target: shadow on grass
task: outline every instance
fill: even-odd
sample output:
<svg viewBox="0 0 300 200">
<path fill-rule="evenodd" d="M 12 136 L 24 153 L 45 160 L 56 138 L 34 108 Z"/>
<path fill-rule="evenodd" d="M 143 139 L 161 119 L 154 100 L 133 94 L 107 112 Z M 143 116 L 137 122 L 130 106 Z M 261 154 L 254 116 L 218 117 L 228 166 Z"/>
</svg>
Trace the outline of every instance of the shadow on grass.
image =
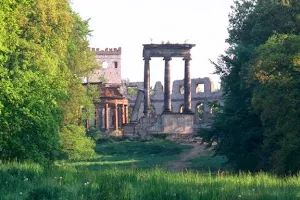
<svg viewBox="0 0 300 200">
<path fill-rule="evenodd" d="M 220 170 L 223 171 L 231 170 L 230 169 L 230 167 L 224 164 L 228 161 L 227 160 L 226 157 L 220 156 L 211 156 L 207 155 L 209 156 L 200 156 L 196 158 L 189 160 L 190 164 L 190 169 L 194 171 L 204 172 L 208 172 L 209 171 L 214 174 L 215 173 Z"/>
<path fill-rule="evenodd" d="M 64 161 L 56 163 L 61 166 L 63 165 L 72 166 L 78 168 L 86 168 L 92 170 L 99 170 L 109 168 L 142 168 L 144 169 L 156 167 L 162 167 L 164 163 L 173 160 L 177 159 L 182 152 L 187 149 L 192 148 L 189 146 L 181 145 L 170 141 L 158 139 L 156 139 L 149 141 L 127 141 L 129 140 L 121 141 L 107 141 L 96 144 L 95 150 L 97 154 L 93 159 L 86 160 Z"/>
</svg>

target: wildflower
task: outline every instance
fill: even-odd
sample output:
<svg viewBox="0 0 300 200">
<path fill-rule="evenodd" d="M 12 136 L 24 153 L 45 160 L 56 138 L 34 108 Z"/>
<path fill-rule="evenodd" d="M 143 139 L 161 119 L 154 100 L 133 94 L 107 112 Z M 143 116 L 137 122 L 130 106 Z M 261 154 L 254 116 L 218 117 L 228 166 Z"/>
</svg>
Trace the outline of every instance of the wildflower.
<svg viewBox="0 0 300 200">
<path fill-rule="evenodd" d="M 24 193 L 20 192 L 20 196 L 21 195 Z"/>
<path fill-rule="evenodd" d="M 252 189 L 253 193 L 255 190 L 256 189 Z"/>
<path fill-rule="evenodd" d="M 28 182 L 28 178 L 24 178 L 25 183 L 27 180 Z"/>
<path fill-rule="evenodd" d="M 174 193 L 173 196 L 176 196 L 176 193 Z"/>
<path fill-rule="evenodd" d="M 240 198 L 243 196 L 239 195 L 237 196 Z"/>
<path fill-rule="evenodd" d="M 59 183 L 61 186 L 62 182 L 62 177 L 60 177 Z"/>
</svg>

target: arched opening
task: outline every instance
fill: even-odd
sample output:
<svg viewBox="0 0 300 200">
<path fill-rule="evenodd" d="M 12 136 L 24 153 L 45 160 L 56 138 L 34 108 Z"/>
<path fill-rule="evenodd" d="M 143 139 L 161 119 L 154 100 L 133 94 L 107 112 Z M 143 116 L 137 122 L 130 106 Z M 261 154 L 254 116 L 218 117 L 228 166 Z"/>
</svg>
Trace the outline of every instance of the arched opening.
<svg viewBox="0 0 300 200">
<path fill-rule="evenodd" d="M 200 93 L 204 92 L 204 84 L 197 84 L 196 89 L 195 93 L 196 91 L 196 93 Z"/>
<path fill-rule="evenodd" d="M 131 115 L 133 111 L 134 106 L 133 108 L 133 106 L 129 106 L 128 109 L 128 120 L 130 123 L 131 119 Z"/>
<path fill-rule="evenodd" d="M 184 105 L 181 105 L 179 109 L 179 113 L 183 113 Z"/>
<path fill-rule="evenodd" d="M 108 65 L 107 61 L 103 61 L 105 62 L 102 62 L 102 68 L 105 69 L 109 66 Z"/>
<path fill-rule="evenodd" d="M 127 90 L 127 95 L 132 96 L 137 96 L 138 90 L 139 89 L 135 86 L 131 87 L 128 87 Z"/>
<path fill-rule="evenodd" d="M 204 122 L 204 104 L 201 102 L 196 105 L 196 106 L 194 118 L 194 123 L 197 124 L 203 124 Z"/>
<path fill-rule="evenodd" d="M 180 86 L 179 92 L 180 94 L 184 94 L 184 86 Z"/>
</svg>

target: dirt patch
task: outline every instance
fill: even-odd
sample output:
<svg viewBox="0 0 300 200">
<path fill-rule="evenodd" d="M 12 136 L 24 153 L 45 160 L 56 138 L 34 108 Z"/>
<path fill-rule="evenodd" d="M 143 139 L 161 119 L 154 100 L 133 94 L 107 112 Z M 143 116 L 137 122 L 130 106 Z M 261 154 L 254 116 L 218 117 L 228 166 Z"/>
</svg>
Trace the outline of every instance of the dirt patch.
<svg viewBox="0 0 300 200">
<path fill-rule="evenodd" d="M 193 147 L 193 148 L 185 152 L 180 156 L 179 160 L 173 161 L 166 163 L 165 167 L 170 170 L 176 172 L 188 169 L 190 162 L 189 164 L 189 160 L 195 158 L 204 154 L 208 151 L 205 144 L 193 143 L 188 143 L 186 144 L 181 144 L 184 145 L 188 145 Z"/>
</svg>

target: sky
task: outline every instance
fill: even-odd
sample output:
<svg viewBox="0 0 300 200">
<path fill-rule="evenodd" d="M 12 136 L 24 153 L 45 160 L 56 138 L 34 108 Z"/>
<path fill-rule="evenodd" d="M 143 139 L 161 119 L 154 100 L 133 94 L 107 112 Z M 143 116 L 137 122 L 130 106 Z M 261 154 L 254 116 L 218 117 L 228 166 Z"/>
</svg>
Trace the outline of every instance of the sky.
<svg viewBox="0 0 300 200">
<path fill-rule="evenodd" d="M 92 31 L 92 35 L 89 39 L 91 47 L 103 49 L 108 48 L 115 48 L 122 47 L 122 78 L 132 81 L 143 81 L 144 67 L 144 63 L 142 55 L 143 45 L 153 43 L 158 44 L 169 41 L 171 43 L 191 43 L 196 45 L 191 52 L 192 56 L 191 67 L 191 78 L 207 77 L 211 77 L 218 87 L 219 77 L 213 74 L 214 67 L 209 60 L 216 61 L 219 55 L 223 54 L 228 45 L 225 41 L 228 36 L 227 30 L 228 24 L 228 16 L 233 0 L 71 0 L 71 5 L 74 11 L 78 13 L 85 20 L 90 19 L 89 24 Z M 158 81 L 164 82 L 164 63 L 163 58 L 153 58 L 150 62 L 150 81 L 152 86 Z M 179 80 L 184 78 L 184 61 L 180 58 L 173 58 L 171 62 L 171 80 Z"/>
</svg>

